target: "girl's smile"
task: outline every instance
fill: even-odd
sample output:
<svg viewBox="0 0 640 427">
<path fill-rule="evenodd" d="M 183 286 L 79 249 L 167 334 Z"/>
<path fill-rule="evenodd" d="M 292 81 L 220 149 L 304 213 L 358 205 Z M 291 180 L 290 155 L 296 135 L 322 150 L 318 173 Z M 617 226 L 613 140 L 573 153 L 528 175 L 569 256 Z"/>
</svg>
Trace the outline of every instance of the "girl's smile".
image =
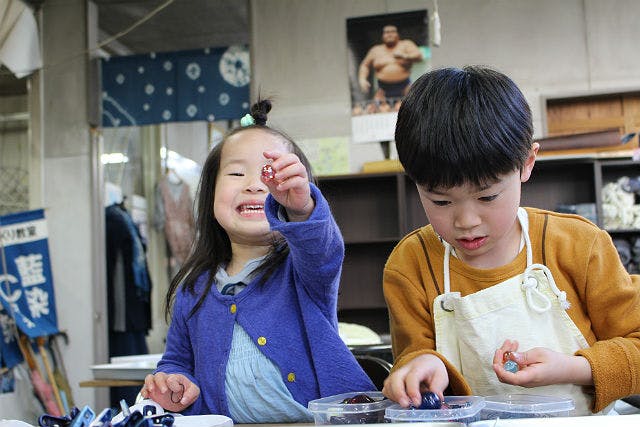
<svg viewBox="0 0 640 427">
<path fill-rule="evenodd" d="M 255 218 L 263 221 L 266 217 L 264 211 L 264 201 L 247 201 L 238 206 L 237 210 L 240 215 L 248 219 Z"/>
</svg>

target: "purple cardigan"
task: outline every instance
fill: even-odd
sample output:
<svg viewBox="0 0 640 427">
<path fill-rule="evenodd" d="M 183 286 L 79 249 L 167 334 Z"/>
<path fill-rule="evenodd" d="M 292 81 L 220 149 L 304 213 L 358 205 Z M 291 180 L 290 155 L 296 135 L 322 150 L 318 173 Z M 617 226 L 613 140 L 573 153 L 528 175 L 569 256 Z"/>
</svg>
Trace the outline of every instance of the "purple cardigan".
<svg viewBox="0 0 640 427">
<path fill-rule="evenodd" d="M 178 291 L 173 310 L 172 321 L 168 331 L 165 353 L 159 363 L 156 372 L 183 373 L 200 387 L 201 394 L 194 404 L 185 410 L 183 414 L 220 414 L 229 416 L 224 384 L 227 361 L 235 322 L 242 326 L 264 354 L 280 369 L 282 379 L 295 400 L 306 407 L 310 400 L 341 393 L 377 390 L 338 335 L 337 308 L 338 288 L 344 253 L 344 244 L 340 231 L 331 214 L 328 204 L 317 187 L 312 184 L 311 189 L 316 206 L 310 218 L 303 222 L 283 222 L 278 219 L 279 204 L 269 195 L 265 204 L 266 215 L 272 230 L 281 233 L 287 240 L 290 250 L 289 256 L 262 286 L 255 280 L 236 296 L 222 295 L 213 287 L 200 309 L 190 319 L 187 314 L 195 304 L 206 283 L 207 274 L 203 274 L 196 282 L 196 297 L 188 292 Z"/>
</svg>

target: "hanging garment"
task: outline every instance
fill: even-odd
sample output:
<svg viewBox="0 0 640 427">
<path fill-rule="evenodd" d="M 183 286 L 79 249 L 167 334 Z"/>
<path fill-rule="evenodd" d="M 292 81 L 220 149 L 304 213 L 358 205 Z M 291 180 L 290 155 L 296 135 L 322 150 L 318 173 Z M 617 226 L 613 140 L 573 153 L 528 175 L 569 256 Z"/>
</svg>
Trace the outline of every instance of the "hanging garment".
<svg viewBox="0 0 640 427">
<path fill-rule="evenodd" d="M 151 306 L 150 301 L 151 283 L 148 272 L 145 249 L 141 241 L 139 233 L 130 216 L 120 205 L 115 204 L 106 208 L 107 277 L 108 298 L 109 330 L 120 332 L 147 332 L 151 327 Z"/>
<path fill-rule="evenodd" d="M 193 203 L 191 198 L 189 185 L 182 180 L 173 183 L 166 175 L 158 184 L 159 196 L 157 203 L 159 209 L 156 210 L 156 226 L 163 228 L 172 257 L 177 265 L 181 266 L 189 255 L 195 234 L 195 228 L 193 212 Z"/>
<path fill-rule="evenodd" d="M 435 298 L 433 310 L 436 334 L 436 350 L 447 358 L 464 376 L 476 395 L 489 395 L 527 392 L 522 387 L 501 383 L 493 371 L 492 362 L 495 350 L 501 346 L 505 339 L 518 339 L 520 349 L 526 350 L 535 347 L 545 347 L 561 353 L 572 355 L 579 349 L 588 347 L 588 342 L 566 312 L 568 306 L 565 293 L 558 289 L 549 269 L 541 264 L 533 264 L 531 243 L 528 234 L 528 222 L 526 210 L 520 208 L 518 214 L 527 255 L 527 266 L 525 272 L 484 290 L 462 297 L 459 292 L 450 292 L 449 260 L 453 248 L 445 241 L 444 274 L 444 293 Z M 581 386 L 570 384 L 561 384 L 536 387 L 535 394 L 569 397 L 575 401 L 577 415 L 590 415 L 591 397 L 586 394 Z"/>
</svg>

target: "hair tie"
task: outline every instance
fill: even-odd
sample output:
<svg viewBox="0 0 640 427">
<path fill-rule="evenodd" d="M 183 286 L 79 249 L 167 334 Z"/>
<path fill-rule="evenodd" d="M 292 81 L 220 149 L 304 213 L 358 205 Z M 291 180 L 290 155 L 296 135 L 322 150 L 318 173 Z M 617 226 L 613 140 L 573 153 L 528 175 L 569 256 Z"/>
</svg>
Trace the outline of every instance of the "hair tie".
<svg viewBox="0 0 640 427">
<path fill-rule="evenodd" d="M 241 118 L 240 123 L 241 126 L 244 127 L 250 126 L 255 124 L 255 119 L 250 115 L 252 114 L 246 114 L 245 116 Z"/>
</svg>

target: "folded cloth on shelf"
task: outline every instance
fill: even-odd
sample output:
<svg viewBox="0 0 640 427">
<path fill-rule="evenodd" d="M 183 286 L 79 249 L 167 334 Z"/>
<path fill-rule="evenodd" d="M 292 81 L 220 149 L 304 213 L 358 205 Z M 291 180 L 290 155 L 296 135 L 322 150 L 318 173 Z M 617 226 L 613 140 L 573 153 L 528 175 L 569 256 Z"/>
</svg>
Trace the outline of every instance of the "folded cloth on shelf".
<svg viewBox="0 0 640 427">
<path fill-rule="evenodd" d="M 339 322 L 339 335 L 347 346 L 358 345 L 365 345 L 382 344 L 382 339 L 378 334 L 371 329 L 363 325 L 349 323 Z"/>
</svg>

